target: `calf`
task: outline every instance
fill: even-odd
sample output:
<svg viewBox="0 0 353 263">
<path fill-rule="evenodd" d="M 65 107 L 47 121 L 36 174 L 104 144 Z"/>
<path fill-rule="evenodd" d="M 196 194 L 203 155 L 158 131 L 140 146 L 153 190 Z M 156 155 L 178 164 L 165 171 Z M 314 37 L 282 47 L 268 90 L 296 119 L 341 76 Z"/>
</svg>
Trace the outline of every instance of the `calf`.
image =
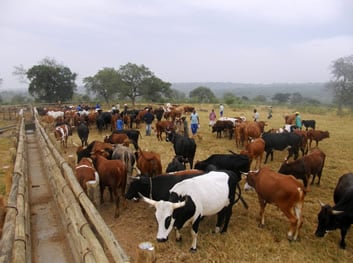
<svg viewBox="0 0 353 263">
<path fill-rule="evenodd" d="M 120 160 L 124 163 L 127 174 L 127 185 L 131 184 L 130 183 L 130 179 L 132 176 L 133 170 L 136 160 L 135 155 L 131 148 L 128 147 L 120 144 L 117 144 L 114 149 L 112 155 L 112 160 Z"/>
<path fill-rule="evenodd" d="M 174 123 L 170 121 L 166 120 L 162 120 L 164 121 L 158 121 L 156 124 L 156 134 L 158 141 L 162 141 L 162 133 L 165 132 L 167 138 L 167 131 L 174 130 Z"/>
<path fill-rule="evenodd" d="M 307 187 L 310 175 L 314 175 L 311 182 L 313 185 L 316 175 L 318 176 L 318 180 L 317 184 L 319 185 L 320 183 L 322 172 L 325 162 L 326 154 L 316 147 L 315 149 L 311 150 L 309 154 L 304 156 L 300 159 L 289 162 L 290 161 L 284 161 L 281 166 L 278 172 L 283 174 L 292 175 L 299 179 L 303 181 L 305 187 Z"/>
<path fill-rule="evenodd" d="M 290 222 L 290 228 L 287 236 L 289 240 L 297 240 L 301 226 L 303 222 L 302 215 L 302 210 L 304 203 L 305 190 L 303 183 L 299 181 L 294 177 L 281 174 L 273 171 L 269 167 L 264 167 L 257 171 L 251 171 L 247 174 L 247 182 L 250 186 L 254 187 L 257 193 L 260 206 L 260 217 L 261 219 L 259 227 L 263 227 L 265 223 L 264 217 L 264 213 L 267 203 L 274 204 L 283 212 Z"/>
<path fill-rule="evenodd" d="M 314 130 L 310 130 L 307 132 L 307 136 L 309 141 L 309 148 L 311 148 L 312 142 L 313 141 L 317 142 L 316 143 L 316 147 L 318 146 L 318 142 L 326 138 L 330 138 L 329 133 L 328 131 Z"/>
<path fill-rule="evenodd" d="M 60 141 L 62 146 L 65 148 L 67 148 L 67 143 L 68 137 L 70 133 L 70 128 L 67 124 L 64 124 L 56 126 L 54 133 L 54 135 L 57 141 Z"/>
<path fill-rule="evenodd" d="M 119 188 L 123 197 L 125 193 L 127 175 L 126 170 L 124 165 L 121 160 L 107 160 L 106 158 L 107 156 L 105 150 L 100 150 L 102 151 L 97 151 L 92 154 L 92 158 L 94 161 L 95 167 L 98 172 L 100 181 L 101 203 L 103 203 L 103 194 L 105 187 L 108 187 L 110 194 L 110 200 L 113 201 L 113 194 L 116 201 L 116 205 L 114 215 L 115 218 L 119 217 L 119 204 L 120 200 L 118 192 Z"/>
<path fill-rule="evenodd" d="M 306 129 L 307 132 L 309 128 L 313 128 L 311 129 L 315 130 L 316 122 L 315 120 L 302 120 L 302 124 Z"/>
<path fill-rule="evenodd" d="M 117 130 L 113 131 L 113 133 L 122 134 L 126 134 L 131 141 L 137 151 L 138 149 L 138 141 L 140 136 L 141 138 L 141 134 L 139 130 L 135 130 L 132 129 L 128 130 Z"/>
<path fill-rule="evenodd" d="M 183 156 L 175 156 L 171 162 L 168 165 L 166 169 L 166 171 L 167 173 L 172 172 L 185 170 L 186 169 L 185 162 L 186 161 Z"/>
<path fill-rule="evenodd" d="M 150 151 L 142 151 L 140 148 L 137 154 L 137 167 L 140 171 L 141 174 L 147 175 L 151 177 L 162 174 L 162 166 L 160 156 L 158 153 Z"/>
<path fill-rule="evenodd" d="M 229 120 L 217 120 L 215 124 L 212 127 L 212 133 L 216 132 L 216 138 L 221 138 L 222 136 L 222 132 L 226 133 L 227 131 L 229 134 L 229 139 L 231 139 L 234 131 L 233 132 L 234 127 L 233 122 Z"/>
<path fill-rule="evenodd" d="M 144 197 L 143 200 L 149 204 L 153 205 L 156 209 L 155 214 L 158 224 L 157 242 L 166 242 L 169 234 L 174 227 L 176 230 L 176 240 L 180 242 L 181 238 L 180 230 L 186 223 L 191 222 L 192 226 L 191 232 L 192 236 L 191 252 L 197 251 L 197 236 L 199 225 L 203 217 L 217 214 L 217 220 L 215 232 L 221 232 L 222 233 L 227 231 L 228 224 L 232 214 L 232 208 L 235 202 L 235 188 L 241 178 L 231 171 L 223 172 L 213 172 L 187 179 L 177 184 L 171 189 L 168 201 L 157 201 Z"/>
<path fill-rule="evenodd" d="M 345 237 L 353 221 L 353 173 L 348 173 L 343 175 L 339 178 L 338 182 L 334 191 L 334 201 L 335 205 L 331 206 L 327 204 L 320 203 L 321 205 L 321 209 L 318 215 L 318 225 L 315 234 L 318 237 L 323 237 L 327 232 L 331 230 L 340 229 L 341 233 L 341 237 L 340 246 L 342 249 L 346 249 Z"/>
<path fill-rule="evenodd" d="M 194 168 L 193 167 L 194 158 L 196 151 L 196 144 L 193 138 L 188 138 L 179 134 L 172 130 L 168 131 L 167 141 L 170 141 L 173 145 L 175 155 L 182 156 L 183 156 L 186 161 L 190 164 L 190 169 Z"/>
<path fill-rule="evenodd" d="M 261 168 L 261 165 L 264 153 L 265 145 L 265 141 L 261 138 L 257 138 L 253 140 L 248 144 L 247 143 L 245 150 L 241 151 L 240 154 L 249 156 L 250 162 L 250 166 L 254 159 L 256 160 L 255 167 L 255 169 L 257 169 Z"/>
<path fill-rule="evenodd" d="M 129 144 L 130 141 L 128 136 L 125 134 L 120 134 L 114 133 L 109 136 L 107 136 L 104 138 L 104 142 L 106 143 L 115 144 Z"/>
</svg>

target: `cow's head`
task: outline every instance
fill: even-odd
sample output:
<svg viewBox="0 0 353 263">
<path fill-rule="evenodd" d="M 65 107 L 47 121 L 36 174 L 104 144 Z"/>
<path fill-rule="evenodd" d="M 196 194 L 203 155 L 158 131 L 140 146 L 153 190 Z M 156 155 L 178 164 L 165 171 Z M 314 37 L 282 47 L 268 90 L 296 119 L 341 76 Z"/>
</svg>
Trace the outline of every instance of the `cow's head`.
<svg viewBox="0 0 353 263">
<path fill-rule="evenodd" d="M 330 205 L 324 204 L 320 202 L 321 208 L 321 209 L 318 215 L 318 225 L 316 230 L 315 235 L 319 237 L 323 237 L 326 233 L 327 231 L 334 230 L 338 227 L 336 221 L 336 216 L 344 212 L 342 211 L 338 211 L 333 209 Z"/>
<path fill-rule="evenodd" d="M 172 202 L 160 200 L 161 201 L 156 201 L 145 197 L 140 194 L 141 198 L 147 203 L 155 207 L 156 211 L 155 212 L 155 216 L 158 224 L 157 241 L 160 242 L 164 242 L 168 240 L 168 236 L 172 229 L 175 221 L 175 218 L 173 217 L 173 213 L 175 209 L 185 206 L 186 202 L 186 201 L 174 203 Z"/>
</svg>

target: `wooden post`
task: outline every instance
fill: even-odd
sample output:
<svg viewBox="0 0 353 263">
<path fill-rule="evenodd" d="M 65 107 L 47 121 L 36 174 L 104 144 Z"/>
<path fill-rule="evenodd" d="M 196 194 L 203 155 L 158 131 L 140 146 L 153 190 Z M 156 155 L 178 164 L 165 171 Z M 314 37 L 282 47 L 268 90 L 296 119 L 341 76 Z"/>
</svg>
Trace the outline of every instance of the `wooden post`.
<svg viewBox="0 0 353 263">
<path fill-rule="evenodd" d="M 143 242 L 139 244 L 137 250 L 137 263 L 155 263 L 156 261 L 155 250 L 153 244 L 150 242 Z"/>
</svg>

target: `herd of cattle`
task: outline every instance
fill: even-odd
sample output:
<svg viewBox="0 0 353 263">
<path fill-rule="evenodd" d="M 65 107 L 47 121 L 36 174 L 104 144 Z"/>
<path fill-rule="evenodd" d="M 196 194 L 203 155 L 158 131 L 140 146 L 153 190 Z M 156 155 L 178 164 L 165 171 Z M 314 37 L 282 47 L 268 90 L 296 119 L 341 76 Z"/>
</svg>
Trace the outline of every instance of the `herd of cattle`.
<svg viewBox="0 0 353 263">
<path fill-rule="evenodd" d="M 329 131 L 315 130 L 315 120 L 303 120 L 305 129 L 294 129 L 291 133 L 283 129 L 265 131 L 266 122 L 247 121 L 243 118 L 221 118 L 212 126 L 212 131 L 217 133 L 216 138 L 220 138 L 224 135 L 231 139 L 235 137 L 236 147 L 240 149 L 240 153 L 214 154 L 202 161 L 194 162 L 197 145 L 194 139 L 184 136 L 178 127 L 179 117 L 194 108 L 188 106 L 166 112 L 163 108 L 152 110 L 156 115 L 157 122 L 155 128 L 158 140 L 162 140 L 162 133 L 166 133 L 166 140 L 173 144 L 175 156 L 163 173 L 160 154 L 152 151 L 143 151 L 137 143 L 141 135 L 139 129 L 146 109 L 134 112 L 117 113 L 92 111 L 87 114 L 66 112 L 50 119 L 47 111 L 41 113 L 43 122 L 53 124 L 55 137 L 62 142 L 63 147 L 67 147 L 67 139 L 75 126 L 82 145 L 77 147 L 77 163 L 75 171 L 82 188 L 86 190 L 86 183 L 95 179 L 98 172 L 101 198 L 102 203 L 104 189 L 108 188 L 111 200 L 116 202 L 114 216 L 119 217 L 119 192 L 123 202 L 127 199 L 141 199 L 155 207 L 155 214 L 158 224 L 157 241 L 166 241 L 172 229 L 176 229 L 176 239 L 181 240 L 180 230 L 187 222 L 191 222 L 192 232 L 191 252 L 197 250 L 197 236 L 199 225 L 203 217 L 217 214 L 216 232 L 226 232 L 232 212 L 232 207 L 239 200 L 247 207 L 246 202 L 241 195 L 239 184 L 242 176 L 246 176 L 247 187 L 252 187 L 257 193 L 260 206 L 260 226 L 264 226 L 264 211 L 267 204 L 275 204 L 291 222 L 287 236 L 289 240 L 297 240 L 303 221 L 302 209 L 305 197 L 317 176 L 319 185 L 325 162 L 326 154 L 318 147 L 319 141 L 329 137 Z M 321 238 L 328 230 L 341 229 L 340 247 L 345 248 L 345 236 L 353 220 L 353 174 L 345 174 L 339 180 L 334 193 L 334 207 L 323 203 L 318 218 L 319 222 L 315 235 Z M 272 161 L 274 150 L 281 151 L 288 149 L 288 155 L 277 171 L 262 166 L 262 162 L 267 163 L 269 155 Z M 94 141 L 88 144 L 89 130 L 95 126 L 98 130 L 110 128 L 112 134 L 101 141 Z M 118 113 L 124 120 L 126 128 L 119 131 L 115 130 L 115 121 Z M 285 124 L 292 125 L 291 116 L 286 116 Z M 136 125 L 134 130 L 131 125 L 134 121 Z M 95 122 L 91 121 L 94 114 Z M 137 175 L 133 176 L 134 168 Z M 191 168 L 186 169 L 186 163 Z M 312 146 L 313 140 L 317 145 Z M 135 149 L 130 148 L 131 143 Z"/>
</svg>

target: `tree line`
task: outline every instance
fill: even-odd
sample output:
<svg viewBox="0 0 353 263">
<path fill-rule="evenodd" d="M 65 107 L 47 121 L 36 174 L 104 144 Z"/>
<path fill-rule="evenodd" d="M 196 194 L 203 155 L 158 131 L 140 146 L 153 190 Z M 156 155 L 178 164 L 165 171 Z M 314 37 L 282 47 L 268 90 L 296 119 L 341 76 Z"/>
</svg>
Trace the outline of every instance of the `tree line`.
<svg viewBox="0 0 353 263">
<path fill-rule="evenodd" d="M 87 95 L 91 95 L 104 100 L 108 105 L 113 101 L 119 100 L 130 101 L 133 106 L 139 100 L 155 103 L 167 101 L 184 100 L 199 103 L 216 103 L 221 99 L 225 104 L 245 103 L 250 100 L 247 96 L 238 97 L 234 94 L 230 92 L 225 93 L 222 98 L 217 98 L 210 88 L 203 86 L 198 87 L 190 91 L 188 100 L 185 98 L 185 94 L 171 88 L 171 83 L 164 81 L 156 76 L 150 69 L 143 65 L 138 65 L 130 63 L 121 66 L 117 69 L 107 67 L 100 70 L 94 75 L 85 77 L 83 82 Z M 72 100 L 77 90 L 77 86 L 76 82 L 77 74 L 71 71 L 69 67 L 63 65 L 50 58 L 46 58 L 29 69 L 25 69 L 21 66 L 15 67 L 14 74 L 18 75 L 22 80 L 28 82 L 28 92 L 37 102 L 46 102 L 51 103 L 60 101 L 63 102 Z M 333 101 L 337 106 L 339 113 L 343 106 L 353 107 L 353 55 L 349 56 L 340 58 L 332 62 L 331 69 L 331 74 L 332 78 L 327 82 L 326 87 L 332 90 L 334 95 Z M 306 103 L 311 104 L 320 104 L 317 100 L 305 98 L 299 93 L 276 93 L 271 99 L 273 103 L 284 104 L 299 104 Z M 265 96 L 259 95 L 252 99 L 252 101 L 263 103 L 268 103 Z"/>
</svg>

